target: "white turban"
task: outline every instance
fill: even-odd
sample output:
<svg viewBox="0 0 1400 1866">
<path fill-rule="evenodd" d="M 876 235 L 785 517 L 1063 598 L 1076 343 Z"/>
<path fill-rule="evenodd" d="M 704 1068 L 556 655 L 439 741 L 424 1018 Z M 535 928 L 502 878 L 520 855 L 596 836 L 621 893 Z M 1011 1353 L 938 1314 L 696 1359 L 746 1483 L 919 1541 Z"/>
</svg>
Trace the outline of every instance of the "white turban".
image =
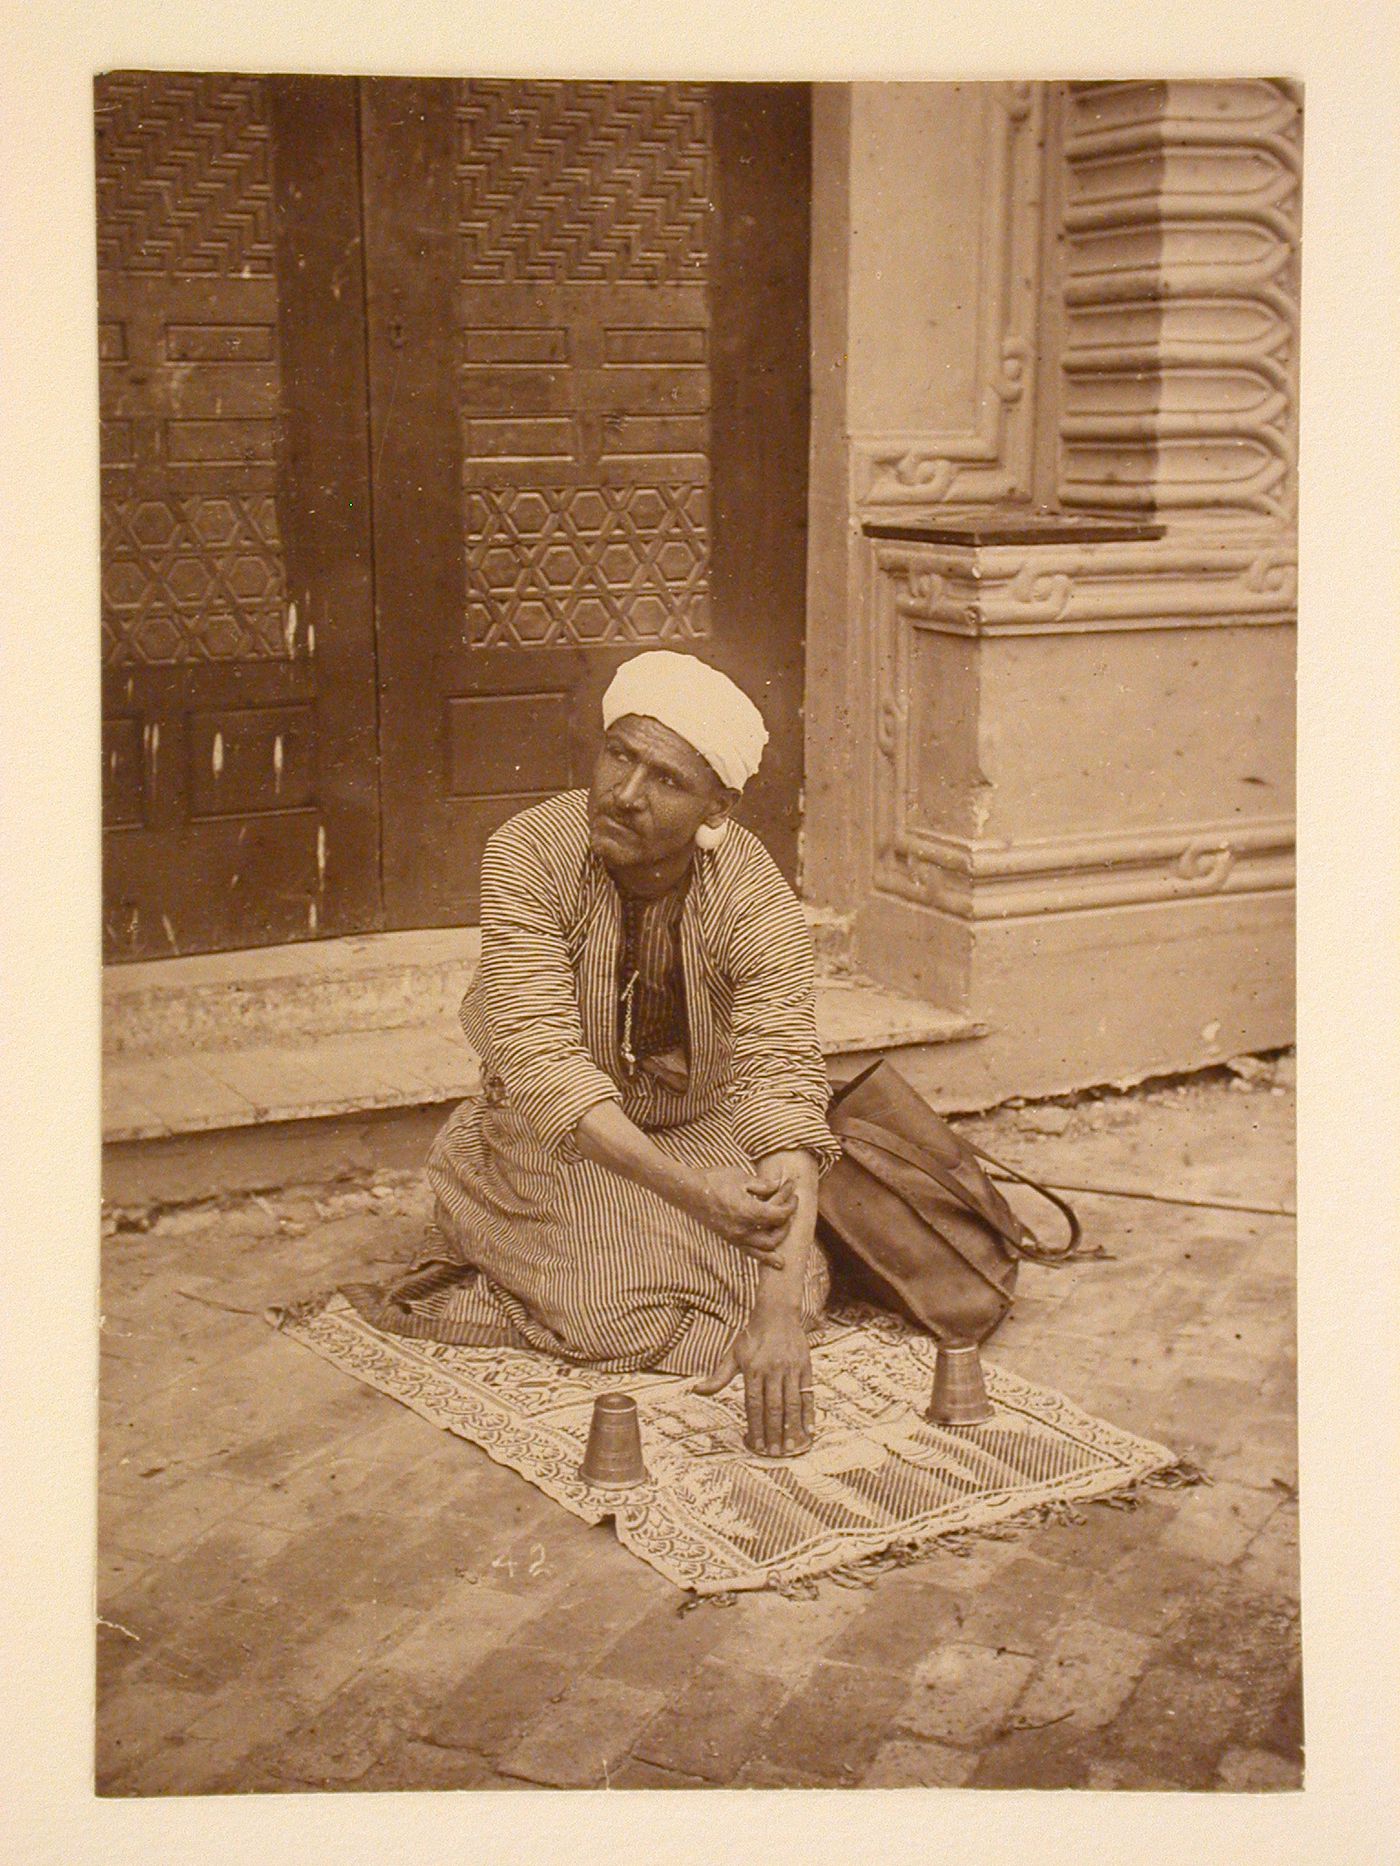
<svg viewBox="0 0 1400 1866">
<path fill-rule="evenodd" d="M 693 746 L 715 771 L 723 785 L 738 792 L 757 770 L 768 735 L 761 714 L 749 697 L 722 672 L 691 655 L 667 651 L 648 651 L 621 665 L 604 695 L 602 705 L 604 730 L 627 715 L 644 715 L 657 720 Z"/>
</svg>

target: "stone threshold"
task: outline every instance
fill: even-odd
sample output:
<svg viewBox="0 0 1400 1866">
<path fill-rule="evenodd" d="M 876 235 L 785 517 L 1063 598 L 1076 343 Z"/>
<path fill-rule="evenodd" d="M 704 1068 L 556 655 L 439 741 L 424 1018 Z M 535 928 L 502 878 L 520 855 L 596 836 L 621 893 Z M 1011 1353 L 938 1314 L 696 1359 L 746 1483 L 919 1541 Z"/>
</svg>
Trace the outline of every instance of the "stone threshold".
<svg viewBox="0 0 1400 1866">
<path fill-rule="evenodd" d="M 456 1101 L 479 1087 L 479 1064 L 457 1026 L 457 1007 L 478 962 L 479 941 L 474 928 L 373 935 L 109 967 L 104 971 L 103 1143 L 119 1143 Z M 822 1049 L 829 1058 L 962 1040 L 983 1034 L 975 1021 L 828 967 L 818 979 L 817 1010 Z"/>
</svg>

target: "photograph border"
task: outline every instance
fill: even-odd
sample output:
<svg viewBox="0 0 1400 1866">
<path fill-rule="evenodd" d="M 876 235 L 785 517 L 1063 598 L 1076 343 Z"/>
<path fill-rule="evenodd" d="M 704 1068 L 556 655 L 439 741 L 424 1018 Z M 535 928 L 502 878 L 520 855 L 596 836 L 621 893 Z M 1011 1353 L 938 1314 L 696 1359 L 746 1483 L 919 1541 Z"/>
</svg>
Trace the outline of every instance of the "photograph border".
<svg viewBox="0 0 1400 1866">
<path fill-rule="evenodd" d="M 10 1253 L 1 1341 L 11 1378 L 3 1413 L 8 1484 L 4 1805 L 18 1860 L 143 1861 L 194 1851 L 203 1859 L 459 1857 L 524 1861 L 605 1847 L 618 1859 L 900 1860 L 963 1844 L 982 1858 L 1034 1846 L 1040 1860 L 1077 1860 L 1089 1844 L 1113 1862 L 1196 1856 L 1214 1861 L 1380 1862 L 1395 1822 L 1396 1644 L 1393 1610 L 1397 1388 L 1396 939 L 1397 664 L 1394 486 L 1399 485 L 1396 22 L 1390 7 L 1232 7 L 1163 0 L 1145 20 L 1111 4 L 1069 6 L 1049 21 L 1031 2 L 937 11 L 919 3 L 813 6 L 801 24 L 777 6 L 693 5 L 664 15 L 628 0 L 601 16 L 581 5 L 372 5 L 350 11 L 298 0 L 240 5 L 8 7 L 3 305 L 7 575 L 0 780 L 5 945 L 3 1233 Z M 1299 1796 L 1150 1796 L 933 1791 L 787 1798 L 758 1817 L 748 1795 L 551 1796 L 319 1795 L 104 1804 L 91 1796 L 99 1025 L 97 531 L 91 77 L 115 66 L 371 73 L 913 79 L 1127 75 L 1288 75 L 1305 84 L 1300 593 L 1300 1336 L 1307 1789 Z M 1357 1425 L 1367 1432 L 1367 1494 L 1353 1485 Z"/>
</svg>

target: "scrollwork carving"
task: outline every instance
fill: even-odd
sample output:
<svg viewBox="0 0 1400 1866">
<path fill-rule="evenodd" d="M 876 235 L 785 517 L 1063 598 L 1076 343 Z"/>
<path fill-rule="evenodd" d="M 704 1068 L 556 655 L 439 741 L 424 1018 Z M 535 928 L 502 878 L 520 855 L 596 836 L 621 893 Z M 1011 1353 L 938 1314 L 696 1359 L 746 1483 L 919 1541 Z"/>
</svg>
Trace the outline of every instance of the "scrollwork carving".
<svg viewBox="0 0 1400 1866">
<path fill-rule="evenodd" d="M 938 613 L 943 601 L 946 587 L 943 576 L 933 571 L 911 567 L 904 574 L 897 604 L 900 612 L 907 615 L 931 617 Z"/>
<path fill-rule="evenodd" d="M 924 630 L 973 635 L 1097 632 L 1291 624 L 1296 591 L 1296 560 L 1282 544 L 1263 551 L 1255 541 L 1195 540 L 1056 546 L 1041 543 L 1018 546 L 880 548 L 875 555 L 876 569 L 887 588 L 891 612 Z"/>
<path fill-rule="evenodd" d="M 1231 872 L 1234 856 L 1231 845 L 1197 837 L 1189 842 L 1178 856 L 1174 865 L 1174 873 L 1195 890 L 1204 892 L 1219 888 Z"/>
<path fill-rule="evenodd" d="M 1291 556 L 1275 552 L 1265 552 L 1252 561 L 1242 580 L 1248 589 L 1262 595 L 1291 601 L 1296 598 L 1297 576 L 1297 563 Z"/>
<path fill-rule="evenodd" d="M 923 904 L 936 904 L 971 919 L 994 919 L 1008 913 L 1042 914 L 1134 903 L 1162 902 L 1241 889 L 1259 892 L 1292 888 L 1294 877 L 1292 819 L 1247 821 L 1227 834 L 1210 827 L 1172 829 L 1027 842 L 1012 847 L 933 834 L 912 824 L 890 825 L 881 836 L 877 883 L 885 892 Z"/>
<path fill-rule="evenodd" d="M 1074 585 L 1073 578 L 1065 571 L 1044 571 L 1033 563 L 1027 563 L 1013 577 L 1006 591 L 1008 601 L 1019 609 L 1032 613 L 1040 620 L 1056 620 L 1067 612 Z"/>
<path fill-rule="evenodd" d="M 857 504 L 930 507 L 956 500 L 1001 501 L 1029 496 L 1035 323 L 1038 287 L 1038 203 L 1043 156 L 1038 136 L 1041 87 L 1030 83 L 988 85 L 981 176 L 981 225 L 974 273 L 979 282 L 976 315 L 975 404 L 967 427 L 941 433 L 887 432 L 856 437 L 853 453 L 854 494 Z"/>
<path fill-rule="evenodd" d="M 1028 348 L 1025 342 L 1018 338 L 1007 338 L 1002 345 L 1002 367 L 995 385 L 997 393 L 1005 403 L 1018 401 L 1024 391 L 1028 361 Z"/>
<path fill-rule="evenodd" d="M 1024 121 L 1030 114 L 1034 99 L 1033 85 L 1029 82 L 1019 81 L 1010 83 L 1005 86 L 1007 114 L 1013 122 Z"/>
<path fill-rule="evenodd" d="M 942 502 L 950 491 L 957 468 L 951 459 L 915 450 L 899 453 L 873 453 L 870 458 L 885 496 L 889 495 L 891 481 L 901 492 L 917 491 L 922 498 L 934 503 Z"/>
</svg>

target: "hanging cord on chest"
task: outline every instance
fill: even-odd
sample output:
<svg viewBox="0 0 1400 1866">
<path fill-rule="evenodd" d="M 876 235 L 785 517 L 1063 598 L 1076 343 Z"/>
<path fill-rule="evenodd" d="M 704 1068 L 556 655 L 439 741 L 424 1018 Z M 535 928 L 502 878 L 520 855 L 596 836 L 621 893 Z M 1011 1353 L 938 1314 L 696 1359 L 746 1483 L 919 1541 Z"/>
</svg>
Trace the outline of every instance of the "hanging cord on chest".
<svg viewBox="0 0 1400 1866">
<path fill-rule="evenodd" d="M 631 972 L 621 993 L 620 1000 L 623 1021 L 619 1044 L 621 1055 L 629 1074 L 634 1073 L 638 1064 L 633 1047 L 633 1026 L 635 997 L 640 980 L 639 970 L 634 967 Z"/>
</svg>

